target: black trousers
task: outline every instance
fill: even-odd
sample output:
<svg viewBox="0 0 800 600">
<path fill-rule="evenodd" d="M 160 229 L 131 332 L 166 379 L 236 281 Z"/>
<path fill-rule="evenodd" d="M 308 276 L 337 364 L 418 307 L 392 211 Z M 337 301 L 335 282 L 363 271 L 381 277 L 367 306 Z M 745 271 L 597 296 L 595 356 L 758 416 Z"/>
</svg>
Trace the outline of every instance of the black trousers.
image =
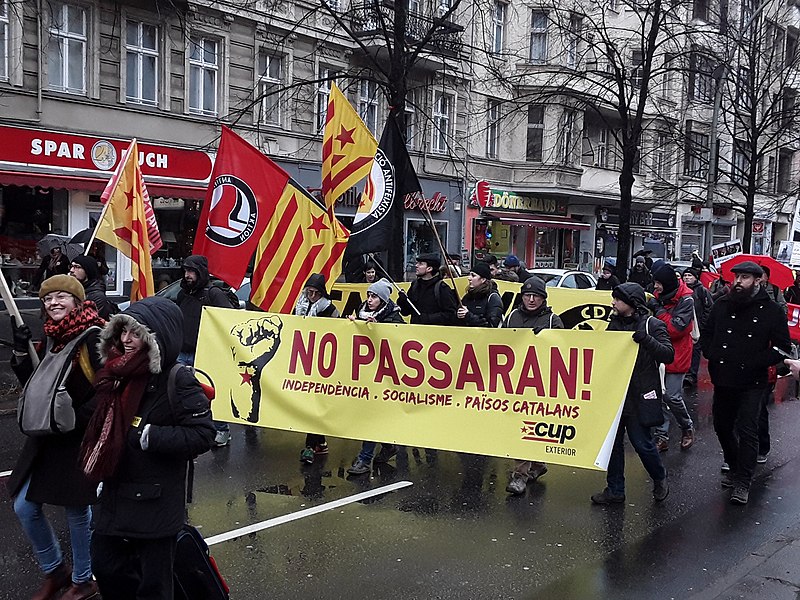
<svg viewBox="0 0 800 600">
<path fill-rule="evenodd" d="M 755 469 L 759 446 L 758 426 L 765 395 L 768 391 L 763 388 L 738 388 L 715 386 L 712 409 L 714 428 L 723 451 L 724 459 L 730 467 L 732 475 L 737 482 L 749 486 Z"/>
<path fill-rule="evenodd" d="M 102 597 L 115 600 L 173 600 L 173 567 L 176 543 L 176 535 L 166 538 L 146 539 L 125 538 L 94 533 L 91 542 L 92 566 Z"/>
</svg>

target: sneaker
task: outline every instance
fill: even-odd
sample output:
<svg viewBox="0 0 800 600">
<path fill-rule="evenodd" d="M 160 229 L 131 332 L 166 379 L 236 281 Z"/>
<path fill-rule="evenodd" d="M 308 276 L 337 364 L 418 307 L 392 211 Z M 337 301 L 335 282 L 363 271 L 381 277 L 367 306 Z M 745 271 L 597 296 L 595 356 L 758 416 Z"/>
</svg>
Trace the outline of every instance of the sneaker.
<svg viewBox="0 0 800 600">
<path fill-rule="evenodd" d="M 654 482 L 653 495 L 655 501 L 658 502 L 665 500 L 669 493 L 669 487 L 666 478 L 661 480 Z"/>
<path fill-rule="evenodd" d="M 603 505 L 623 503 L 625 500 L 625 495 L 617 496 L 612 494 L 607 487 L 601 493 L 595 494 L 591 496 L 592 503 L 599 505 Z"/>
<path fill-rule="evenodd" d="M 730 467 L 728 463 L 727 462 L 723 462 L 720 468 L 720 470 L 722 473 L 726 473 L 730 471 Z"/>
<path fill-rule="evenodd" d="M 223 431 L 217 431 L 214 442 L 216 447 L 223 447 L 229 444 L 231 438 L 231 434 L 229 430 L 225 430 Z"/>
<path fill-rule="evenodd" d="M 689 430 L 683 431 L 681 440 L 680 444 L 681 450 L 688 450 L 693 445 L 694 441 L 694 433 L 692 429 L 687 429 Z"/>
<path fill-rule="evenodd" d="M 526 489 L 527 483 L 527 478 L 517 473 L 513 473 L 511 479 L 506 487 L 506 491 L 514 495 L 520 495 L 524 493 Z"/>
<path fill-rule="evenodd" d="M 757 461 L 756 459 L 757 464 L 765 464 L 767 461 L 767 454 L 758 454 L 757 457 Z"/>
<path fill-rule="evenodd" d="M 542 463 L 538 463 L 534 462 L 529 472 L 529 476 L 531 482 L 536 480 L 547 473 L 548 469 L 546 464 Z"/>
<path fill-rule="evenodd" d="M 328 454 L 329 450 L 327 442 L 323 442 L 323 443 L 315 445 L 312 452 L 316 455 L 323 455 Z"/>
<path fill-rule="evenodd" d="M 733 488 L 735 485 L 735 481 L 732 475 L 727 473 L 721 478 L 721 486 L 724 488 Z"/>
<path fill-rule="evenodd" d="M 354 475 L 361 475 L 366 474 L 370 472 L 370 464 L 362 460 L 357 458 L 353 463 L 347 470 L 348 473 Z"/>
<path fill-rule="evenodd" d="M 656 441 L 656 447 L 659 452 L 664 452 L 668 451 L 669 447 L 668 440 L 663 438 L 661 438 Z"/>
<path fill-rule="evenodd" d="M 739 484 L 734 487 L 730 497 L 730 502 L 734 504 L 744 505 L 748 503 L 749 495 L 749 488 L 741 484 Z"/>
<path fill-rule="evenodd" d="M 313 464 L 315 455 L 313 449 L 309 447 L 305 447 L 301 452 L 300 457 L 300 461 L 307 464 Z"/>
<path fill-rule="evenodd" d="M 383 444 L 381 450 L 375 458 L 374 456 L 373 463 L 386 463 L 397 454 L 397 447 L 393 445 L 387 445 Z"/>
</svg>

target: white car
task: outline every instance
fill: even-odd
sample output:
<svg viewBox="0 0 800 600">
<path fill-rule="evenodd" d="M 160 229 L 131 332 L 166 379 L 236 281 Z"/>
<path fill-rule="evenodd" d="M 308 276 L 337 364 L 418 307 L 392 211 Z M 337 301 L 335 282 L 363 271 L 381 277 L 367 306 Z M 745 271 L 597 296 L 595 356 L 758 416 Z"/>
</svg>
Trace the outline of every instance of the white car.
<svg viewBox="0 0 800 600">
<path fill-rule="evenodd" d="M 545 281 L 546 286 L 551 287 L 555 287 L 577 289 L 595 289 L 597 281 L 592 274 L 580 271 L 561 269 L 547 269 L 535 268 L 528 270 L 530 274 L 539 277 Z"/>
<path fill-rule="evenodd" d="M 245 278 L 240 288 L 233 290 L 239 300 L 239 308 L 244 309 L 250 296 L 251 287 L 249 278 Z M 178 279 L 155 294 L 176 302 L 180 291 L 180 279 Z M 118 304 L 121 312 L 130 306 L 129 300 Z M 212 283 L 215 285 L 225 285 L 219 280 L 212 277 Z"/>
</svg>

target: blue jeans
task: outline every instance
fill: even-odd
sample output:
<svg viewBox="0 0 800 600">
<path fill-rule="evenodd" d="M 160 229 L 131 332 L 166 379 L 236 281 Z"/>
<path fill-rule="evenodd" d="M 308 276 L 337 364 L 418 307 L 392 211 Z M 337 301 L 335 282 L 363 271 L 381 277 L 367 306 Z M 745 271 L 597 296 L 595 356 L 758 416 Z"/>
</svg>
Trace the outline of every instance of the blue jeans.
<svg viewBox="0 0 800 600">
<path fill-rule="evenodd" d="M 14 510 L 24 530 L 32 545 L 40 569 L 46 574 L 53 572 L 64 560 L 61 548 L 54 532 L 44 513 L 42 504 L 29 501 L 26 497 L 30 482 L 29 477 L 15 498 L 13 504 Z M 72 580 L 76 583 L 84 583 L 92 578 L 90 551 L 90 538 L 91 506 L 66 506 L 64 508 L 69 529 L 72 548 L 73 564 Z"/>
<path fill-rule="evenodd" d="M 193 367 L 195 359 L 195 354 L 188 352 L 181 352 L 177 358 L 177 362 L 185 365 Z M 225 432 L 231 430 L 228 422 L 213 421 L 216 432 Z"/>
<path fill-rule="evenodd" d="M 607 486 L 611 494 L 621 497 L 625 492 L 625 483 L 624 472 L 625 462 L 624 435 L 627 430 L 629 440 L 637 453 L 645 469 L 653 481 L 659 481 L 666 478 L 666 472 L 649 428 L 642 426 L 635 415 L 629 416 L 622 415 L 609 462 L 607 474 Z"/>
<path fill-rule="evenodd" d="M 371 463 L 374 457 L 376 448 L 377 446 L 377 442 L 368 441 L 364 441 L 360 452 L 358 456 L 358 460 L 360 460 L 367 464 Z"/>
</svg>

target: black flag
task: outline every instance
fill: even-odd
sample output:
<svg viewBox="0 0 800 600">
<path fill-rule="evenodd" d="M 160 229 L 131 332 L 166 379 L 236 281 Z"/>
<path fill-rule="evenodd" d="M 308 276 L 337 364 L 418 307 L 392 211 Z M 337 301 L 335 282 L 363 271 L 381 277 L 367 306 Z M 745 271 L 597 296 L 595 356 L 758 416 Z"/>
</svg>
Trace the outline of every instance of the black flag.
<svg viewBox="0 0 800 600">
<path fill-rule="evenodd" d="M 406 195 L 422 192 L 422 190 L 394 116 L 390 115 L 384 129 L 376 152 L 375 159 L 357 210 L 345 254 L 345 259 L 386 250 L 390 242 L 394 211 L 404 211 L 404 199 Z"/>
</svg>

